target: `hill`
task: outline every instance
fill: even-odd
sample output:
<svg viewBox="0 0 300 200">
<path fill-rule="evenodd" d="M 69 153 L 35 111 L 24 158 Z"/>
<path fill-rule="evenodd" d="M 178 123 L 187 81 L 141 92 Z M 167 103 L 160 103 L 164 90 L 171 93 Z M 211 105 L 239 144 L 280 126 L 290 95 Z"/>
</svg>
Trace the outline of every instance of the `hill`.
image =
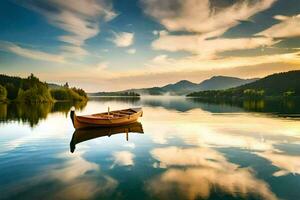
<svg viewBox="0 0 300 200">
<path fill-rule="evenodd" d="M 211 98 L 250 98 L 273 97 L 299 96 L 300 96 L 300 70 L 297 71 L 292 71 L 280 73 L 272 74 L 254 82 L 242 85 L 237 87 L 224 90 L 220 90 L 210 91 L 211 90 L 195 92 L 186 96 L 192 97 Z"/>
<path fill-rule="evenodd" d="M 234 77 L 220 76 L 215 76 L 210 79 L 206 80 L 201 83 L 200 82 L 201 88 L 201 90 L 221 90 L 235 87 L 250 83 L 251 83 L 258 80 L 258 78 L 248 79 L 243 79 Z"/>
<path fill-rule="evenodd" d="M 220 76 L 215 76 L 211 78 L 203 81 L 204 82 L 198 83 L 194 83 L 190 81 L 186 80 L 182 80 L 173 84 L 169 84 L 162 87 L 140 88 L 142 89 L 132 89 L 116 92 L 117 93 L 132 92 L 137 93 L 143 95 L 167 95 L 165 94 L 172 95 L 186 95 L 190 93 L 198 91 L 211 90 L 227 89 L 233 87 L 239 86 L 248 83 L 258 80 L 259 79 L 242 79 L 234 77 Z M 92 93 L 88 95 L 90 95 L 94 96 L 95 95 L 100 93 Z"/>
<path fill-rule="evenodd" d="M 200 83 L 194 83 L 187 80 L 182 80 L 178 82 L 173 84 L 169 84 L 162 87 L 145 88 L 141 89 L 133 89 L 128 91 L 130 91 L 142 94 L 157 95 L 162 95 L 166 94 L 173 95 L 186 95 L 193 92 L 198 91 L 213 90 L 226 89 L 238 86 L 258 80 L 259 79 L 242 79 L 234 77 L 222 76 L 215 76 L 211 78 L 206 80 L 205 80 Z"/>
<path fill-rule="evenodd" d="M 57 89 L 51 89 L 47 83 L 41 81 L 36 77 L 32 74 L 26 78 L 15 77 L 11 76 L 4 75 L 0 75 L 0 101 L 3 102 L 10 101 L 14 101 L 28 103 L 37 103 L 52 102 L 56 100 L 59 101 L 80 101 L 88 99 L 85 91 L 79 88 L 69 88 L 68 83 L 63 86 L 59 87 L 54 87 Z M 50 84 L 50 86 L 56 86 L 58 85 Z"/>
</svg>

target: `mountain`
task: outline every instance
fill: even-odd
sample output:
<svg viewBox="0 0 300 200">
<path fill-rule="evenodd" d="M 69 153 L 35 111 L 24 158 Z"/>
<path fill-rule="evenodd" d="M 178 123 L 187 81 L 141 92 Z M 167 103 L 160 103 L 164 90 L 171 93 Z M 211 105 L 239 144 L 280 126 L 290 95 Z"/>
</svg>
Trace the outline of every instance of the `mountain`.
<svg viewBox="0 0 300 200">
<path fill-rule="evenodd" d="M 122 91 L 118 91 L 119 93 L 128 92 L 132 92 L 144 95 L 163 95 L 167 94 L 172 95 L 186 95 L 193 92 L 207 90 L 213 90 L 226 89 L 234 87 L 253 82 L 254 81 L 259 80 L 257 79 L 242 79 L 234 77 L 220 76 L 215 76 L 211 78 L 203 81 L 204 82 L 198 83 L 194 83 L 190 81 L 186 80 L 182 80 L 178 82 L 173 84 L 169 84 L 162 87 L 140 88 L 142 89 L 131 89 Z M 98 93 L 93 93 L 89 95 L 94 95 Z"/>
<path fill-rule="evenodd" d="M 192 97 L 215 98 L 240 98 L 253 97 L 258 98 L 268 96 L 274 97 L 291 96 L 300 96 L 300 70 L 296 70 L 298 71 L 293 71 L 278 73 L 270 75 L 258 80 L 251 83 L 245 84 L 237 87 L 224 90 L 206 91 L 195 92 L 188 95 L 188 96 Z"/>
<path fill-rule="evenodd" d="M 174 84 L 169 84 L 160 88 L 162 89 L 161 90 L 166 92 L 164 93 L 177 94 L 181 94 L 188 93 L 190 92 L 199 90 L 201 87 L 200 85 L 186 80 L 182 80 Z"/>
<path fill-rule="evenodd" d="M 234 77 L 220 76 L 215 76 L 211 78 L 200 83 L 201 87 L 202 88 L 198 91 L 205 90 L 221 90 L 235 87 L 253 82 L 258 80 L 257 78 L 249 79 L 242 79 Z"/>
<path fill-rule="evenodd" d="M 249 83 L 250 83 L 259 79 L 242 79 L 234 77 L 220 76 L 215 76 L 211 78 L 206 80 L 205 80 L 198 84 L 196 83 L 191 82 L 187 80 L 182 80 L 178 82 L 173 84 L 169 84 L 162 87 L 157 87 L 138 89 L 132 89 L 127 91 L 129 91 L 138 93 L 142 94 L 157 95 L 171 94 L 169 95 L 186 95 L 190 93 L 198 91 L 211 90 L 227 89 Z"/>
<path fill-rule="evenodd" d="M 252 83 L 240 86 L 235 89 L 240 90 L 244 90 L 248 89 L 259 90 L 264 90 L 265 94 L 270 96 L 277 95 L 281 95 L 286 92 L 291 91 L 295 92 L 299 97 L 300 95 L 300 70 L 295 70 L 297 71 L 292 71 L 273 74 Z"/>
</svg>

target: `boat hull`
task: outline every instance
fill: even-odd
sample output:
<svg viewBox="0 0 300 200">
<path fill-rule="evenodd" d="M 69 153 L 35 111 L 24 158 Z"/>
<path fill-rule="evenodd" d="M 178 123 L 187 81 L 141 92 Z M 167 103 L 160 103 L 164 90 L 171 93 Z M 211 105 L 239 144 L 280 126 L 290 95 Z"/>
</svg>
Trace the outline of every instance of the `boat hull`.
<svg viewBox="0 0 300 200">
<path fill-rule="evenodd" d="M 112 117 L 108 119 L 102 119 L 97 117 L 97 115 L 104 115 L 107 113 L 102 113 L 86 116 L 76 116 L 75 112 L 71 110 L 71 118 L 75 129 L 82 129 L 100 127 L 114 127 L 126 125 L 131 124 L 137 122 L 138 118 L 142 116 L 143 113 L 141 108 L 138 109 L 130 109 L 117 111 L 113 111 L 110 113 L 117 113 L 118 112 L 131 110 L 135 112 L 130 113 L 132 114 L 125 115 L 122 117 Z"/>
</svg>

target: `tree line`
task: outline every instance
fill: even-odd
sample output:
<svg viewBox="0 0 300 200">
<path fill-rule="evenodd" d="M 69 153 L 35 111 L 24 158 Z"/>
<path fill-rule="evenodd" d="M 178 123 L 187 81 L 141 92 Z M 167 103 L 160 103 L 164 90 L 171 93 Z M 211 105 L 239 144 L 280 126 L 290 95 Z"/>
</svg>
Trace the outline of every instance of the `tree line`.
<svg viewBox="0 0 300 200">
<path fill-rule="evenodd" d="M 128 91 L 130 92 L 101 92 L 90 94 L 92 96 L 119 96 L 134 97 L 138 97 L 141 95 L 139 94 L 134 92 Z"/>
<path fill-rule="evenodd" d="M 32 74 L 26 78 L 15 77 L 4 75 L 0 75 L 0 101 L 14 101 L 28 103 L 38 103 L 58 101 L 81 101 L 87 99 L 87 95 L 85 91 L 79 88 L 74 88 L 76 87 L 71 88 L 66 84 L 62 86 L 57 89 L 49 89 L 47 82 L 42 82 L 35 76 Z"/>
</svg>

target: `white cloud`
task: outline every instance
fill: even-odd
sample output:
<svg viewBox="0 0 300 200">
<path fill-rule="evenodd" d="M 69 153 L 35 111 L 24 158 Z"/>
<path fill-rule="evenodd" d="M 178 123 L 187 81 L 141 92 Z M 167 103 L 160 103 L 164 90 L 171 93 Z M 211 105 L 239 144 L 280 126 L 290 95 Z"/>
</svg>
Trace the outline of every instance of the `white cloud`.
<svg viewBox="0 0 300 200">
<path fill-rule="evenodd" d="M 65 63 L 65 61 L 64 57 L 60 55 L 47 53 L 42 51 L 25 48 L 10 42 L 1 42 L 0 40 L 0 49 L 2 49 L 2 50 L 14 53 L 20 56 L 36 60 L 40 60 L 44 61 L 53 62 Z"/>
<path fill-rule="evenodd" d="M 168 61 L 168 56 L 164 54 L 163 55 L 159 55 L 154 57 L 152 60 L 152 62 L 162 64 L 163 63 L 167 63 Z"/>
<path fill-rule="evenodd" d="M 247 38 L 241 38 L 231 39 L 223 38 L 207 40 L 200 35 L 182 35 L 178 36 L 172 35 L 161 35 L 159 39 L 155 40 L 152 44 L 152 48 L 159 50 L 165 50 L 173 52 L 180 51 L 185 51 L 200 55 L 208 56 L 213 55 L 217 53 L 226 51 L 235 50 L 251 49 L 256 48 L 262 46 L 269 46 L 275 43 L 274 39 L 261 37 Z"/>
<path fill-rule="evenodd" d="M 300 35 L 300 13 L 299 15 L 293 16 L 291 17 L 279 15 L 273 17 L 281 22 L 280 23 L 276 24 L 265 30 L 255 35 L 265 36 L 267 37 L 278 38 L 282 38 L 299 37 Z"/>
<path fill-rule="evenodd" d="M 80 49 L 86 40 L 95 36 L 99 33 L 99 22 L 102 18 L 104 22 L 110 20 L 116 16 L 115 12 L 112 9 L 112 5 L 103 1 L 89 0 L 91 1 L 79 0 L 75 1 L 69 0 L 62 1 L 58 0 L 54 0 L 44 1 L 39 0 L 35 1 L 31 1 L 30 3 L 25 3 L 21 2 L 27 7 L 36 11 L 40 13 L 46 17 L 49 23 L 67 32 L 68 34 L 60 36 L 58 39 L 72 46 L 75 46 Z M 81 53 L 86 50 L 81 50 L 73 51 L 73 53 L 79 53 L 79 55 L 85 55 Z"/>
<path fill-rule="evenodd" d="M 21 56 L 37 60 L 42 60 L 46 61 L 63 63 L 68 58 L 80 58 L 90 53 L 87 50 L 83 48 L 86 40 L 95 36 L 100 32 L 99 23 L 101 21 L 107 21 L 112 19 L 117 15 L 112 9 L 111 3 L 105 1 L 89 0 L 90 1 L 80 0 L 76 1 L 68 0 L 63 1 L 57 0 L 41 1 L 43 0 L 35 0 L 37 1 L 23 2 L 19 2 L 20 4 L 41 14 L 47 18 L 48 22 L 54 26 L 63 30 L 67 33 L 58 37 L 58 39 L 66 43 L 60 47 L 62 51 L 60 54 L 52 54 L 36 50 L 25 48 L 9 42 L 3 42 L 0 46 L 3 49 Z"/>
<path fill-rule="evenodd" d="M 65 45 L 60 48 L 63 50 L 63 54 L 67 57 L 69 56 L 71 57 L 75 55 L 83 56 L 88 55 L 88 52 L 84 49 L 78 46 Z"/>
<path fill-rule="evenodd" d="M 255 65 L 277 63 L 287 63 L 295 65 L 300 65 L 299 51 L 296 52 L 281 54 L 264 55 L 260 56 L 251 56 L 237 57 L 231 56 L 219 58 L 203 58 L 202 56 L 194 55 L 176 59 L 168 57 L 167 55 L 161 55 L 154 57 L 150 63 L 146 63 L 148 67 L 147 72 L 152 72 L 163 73 L 188 71 L 192 72 L 193 71 L 212 70 L 219 69 L 226 69 L 238 67 L 254 66 Z"/>
<path fill-rule="evenodd" d="M 159 31 L 155 30 L 151 33 L 153 33 L 153 35 L 158 35 L 159 33 Z"/>
<path fill-rule="evenodd" d="M 132 48 L 133 49 L 128 49 L 126 52 L 129 54 L 135 54 L 136 53 L 136 49 Z"/>
<path fill-rule="evenodd" d="M 99 33 L 99 30 L 98 23 L 84 20 L 80 16 L 68 11 L 62 11 L 59 15 L 49 16 L 50 23 L 70 33 L 69 35 L 60 36 L 59 39 L 64 42 L 69 43 L 73 45 L 79 46 L 83 45 L 84 41 L 95 36 Z"/>
<path fill-rule="evenodd" d="M 162 3 L 157 0 L 144 0 L 143 3 L 145 9 L 145 13 L 151 16 L 161 23 L 170 32 L 164 31 L 154 31 L 154 35 L 159 35 L 159 38 L 152 43 L 152 47 L 156 50 L 164 50 L 173 52 L 184 51 L 192 53 L 207 59 L 215 58 L 217 53 L 226 51 L 252 49 L 262 46 L 269 46 L 275 44 L 275 41 L 270 38 L 257 37 L 241 38 L 223 38 L 211 39 L 223 35 L 227 30 L 239 24 L 239 20 L 249 20 L 250 17 L 272 6 L 272 4 L 277 0 L 264 0 L 252 1 L 248 0 L 236 1 L 236 2 L 226 6 L 215 5 L 208 0 L 204 0 L 200 3 L 196 0 L 184 0 L 175 2 L 171 0 L 167 0 Z M 186 31 L 193 34 L 173 35 L 171 34 L 175 31 Z"/>
<path fill-rule="evenodd" d="M 167 0 L 163 1 L 157 0 L 143 0 L 144 10 L 145 13 L 153 17 L 163 25 L 170 31 L 185 31 L 201 33 L 205 33 L 218 30 L 223 29 L 224 31 L 238 24 L 240 20 L 246 20 L 255 14 L 264 10 L 268 9 L 276 0 L 265 0 L 251 1 L 247 0 L 237 1 L 235 3 L 225 7 L 218 7 L 211 4 L 210 0 L 203 0 L 200 2 L 197 0 L 183 0 L 174 2 L 173 0 Z"/>
<path fill-rule="evenodd" d="M 117 33 L 114 32 L 114 38 L 112 40 L 115 44 L 116 46 L 121 47 L 127 47 L 132 45 L 134 41 L 134 33 L 125 32 Z"/>
</svg>

